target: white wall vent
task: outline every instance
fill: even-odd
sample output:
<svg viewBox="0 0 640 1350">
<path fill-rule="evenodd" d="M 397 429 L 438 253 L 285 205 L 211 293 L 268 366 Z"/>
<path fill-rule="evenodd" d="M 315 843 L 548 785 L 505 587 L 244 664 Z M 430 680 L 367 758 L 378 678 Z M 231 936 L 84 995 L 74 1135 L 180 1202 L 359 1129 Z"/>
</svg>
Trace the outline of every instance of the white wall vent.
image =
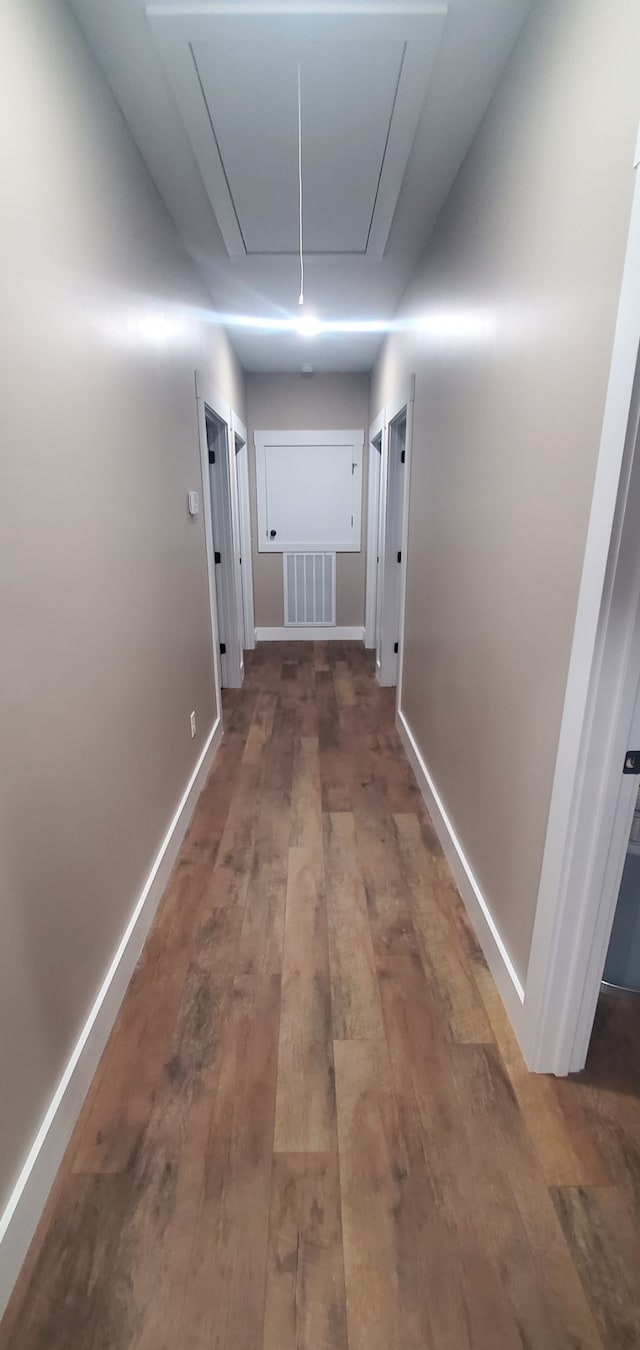
<svg viewBox="0 0 640 1350">
<path fill-rule="evenodd" d="M 285 626 L 336 626 L 336 554 L 331 552 L 315 552 L 311 553 L 283 553 L 284 606 Z"/>
</svg>

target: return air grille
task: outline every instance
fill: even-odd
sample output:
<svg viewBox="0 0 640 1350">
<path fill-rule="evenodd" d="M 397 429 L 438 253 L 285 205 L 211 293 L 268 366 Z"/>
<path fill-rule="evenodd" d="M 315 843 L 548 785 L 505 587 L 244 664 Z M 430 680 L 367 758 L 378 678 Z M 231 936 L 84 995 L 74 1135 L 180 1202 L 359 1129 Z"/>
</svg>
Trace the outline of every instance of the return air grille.
<svg viewBox="0 0 640 1350">
<path fill-rule="evenodd" d="M 335 626 L 335 583 L 336 553 L 283 553 L 284 604 L 285 626 Z"/>
</svg>

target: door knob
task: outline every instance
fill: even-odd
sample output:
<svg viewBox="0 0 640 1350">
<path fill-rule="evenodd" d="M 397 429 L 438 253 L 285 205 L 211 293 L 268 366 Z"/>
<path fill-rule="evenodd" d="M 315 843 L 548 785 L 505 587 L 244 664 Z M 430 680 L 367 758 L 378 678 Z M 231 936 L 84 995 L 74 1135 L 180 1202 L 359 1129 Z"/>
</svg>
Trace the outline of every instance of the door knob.
<svg viewBox="0 0 640 1350">
<path fill-rule="evenodd" d="M 269 533 L 271 538 L 275 538 L 277 533 L 276 529 L 271 529 Z"/>
</svg>

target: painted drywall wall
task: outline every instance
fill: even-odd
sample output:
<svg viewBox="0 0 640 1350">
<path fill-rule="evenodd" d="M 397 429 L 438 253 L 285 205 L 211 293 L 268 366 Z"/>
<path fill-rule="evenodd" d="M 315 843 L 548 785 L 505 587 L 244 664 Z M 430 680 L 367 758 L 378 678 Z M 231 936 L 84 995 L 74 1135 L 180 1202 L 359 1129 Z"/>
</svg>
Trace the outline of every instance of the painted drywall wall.
<svg viewBox="0 0 640 1350">
<path fill-rule="evenodd" d="M 0 845 L 0 1213 L 15 1181 L 215 717 L 203 516 L 191 521 L 185 508 L 188 489 L 202 491 L 193 371 L 201 367 L 243 416 L 242 373 L 225 337 L 194 319 L 190 309 L 207 301 L 75 21 L 59 0 L 11 0 L 1 8 L 0 167 L 3 187 L 3 292 L 0 373 L 2 417 L 0 468 L 0 612 L 2 616 Z M 197 737 L 190 738 L 189 714 L 197 714 Z"/>
<path fill-rule="evenodd" d="M 402 707 L 520 977 L 526 973 L 609 365 L 633 186 L 633 155 L 640 110 L 637 57 L 640 46 L 640 9 L 635 0 L 541 0 L 532 11 L 399 314 L 405 328 L 388 337 L 373 375 L 372 412 L 376 413 L 411 370 L 416 376 Z"/>
<path fill-rule="evenodd" d="M 308 377 L 300 375 L 248 374 L 247 379 L 247 399 L 253 553 L 255 620 L 257 627 L 280 627 L 284 624 L 282 554 L 258 553 L 256 545 L 256 493 L 254 435 L 255 429 L 306 430 L 355 429 L 367 431 L 369 417 L 369 376 L 362 374 L 337 374 L 319 374 Z M 362 524 L 362 547 L 360 553 L 338 553 L 336 571 L 336 622 L 338 626 L 362 626 L 364 622 L 365 557 L 366 553 L 366 517 L 363 509 Z M 366 481 L 363 485 L 363 507 L 366 502 Z M 366 453 L 363 457 L 363 477 L 366 473 Z"/>
</svg>

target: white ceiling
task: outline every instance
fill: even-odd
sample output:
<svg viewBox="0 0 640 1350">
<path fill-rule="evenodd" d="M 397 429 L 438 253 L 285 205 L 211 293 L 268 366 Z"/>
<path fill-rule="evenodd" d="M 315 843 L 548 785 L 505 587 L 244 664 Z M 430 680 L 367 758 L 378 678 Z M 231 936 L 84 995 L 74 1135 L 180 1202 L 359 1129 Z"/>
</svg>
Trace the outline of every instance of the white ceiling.
<svg viewBox="0 0 640 1350">
<path fill-rule="evenodd" d="M 207 4 L 184 0 L 154 5 L 141 0 L 71 0 L 181 236 L 201 272 L 217 313 L 265 320 L 298 317 L 297 71 L 300 64 L 303 139 L 305 310 L 322 321 L 390 321 L 476 131 L 532 0 L 368 0 L 236 0 Z M 318 370 L 367 370 L 375 359 L 381 332 L 325 332 L 307 338 L 294 331 L 232 326 L 229 333 L 246 370 L 296 371 L 306 361 Z"/>
</svg>

